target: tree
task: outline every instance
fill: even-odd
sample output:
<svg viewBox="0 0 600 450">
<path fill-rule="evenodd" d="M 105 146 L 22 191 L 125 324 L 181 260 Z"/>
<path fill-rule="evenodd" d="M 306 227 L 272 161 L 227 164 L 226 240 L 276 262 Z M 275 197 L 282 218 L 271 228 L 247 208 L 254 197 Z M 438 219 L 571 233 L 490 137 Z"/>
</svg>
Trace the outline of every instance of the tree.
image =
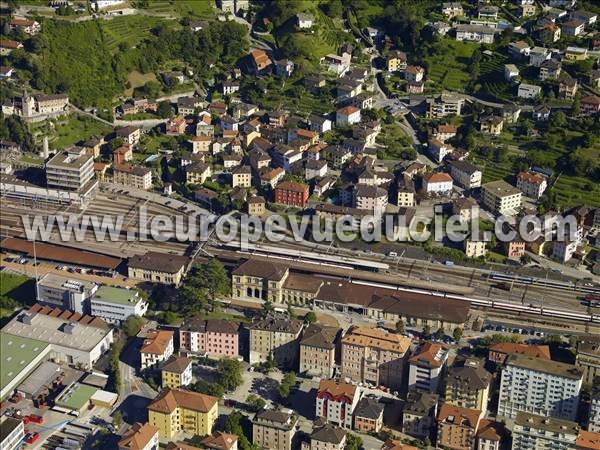
<svg viewBox="0 0 600 450">
<path fill-rule="evenodd" d="M 245 416 L 238 410 L 234 410 L 228 416 L 224 425 L 224 429 L 226 433 L 232 434 L 237 436 L 240 450 L 249 450 L 254 448 L 245 434 L 244 429 L 242 422 L 246 420 Z"/>
<path fill-rule="evenodd" d="M 265 372 L 268 373 L 268 372 L 276 367 L 276 362 L 272 353 L 273 352 L 269 352 L 269 353 L 266 360 L 264 364 Z"/>
<path fill-rule="evenodd" d="M 431 336 L 431 329 L 429 325 L 425 325 L 423 328 L 422 334 L 424 339 L 429 339 Z"/>
<path fill-rule="evenodd" d="M 254 394 L 250 394 L 246 399 L 245 403 L 251 411 L 255 413 L 265 408 L 266 402 L 264 399 Z"/>
<path fill-rule="evenodd" d="M 311 311 L 307 312 L 304 317 L 304 322 L 308 324 L 312 324 L 316 322 L 317 321 L 317 317 L 315 313 Z"/>
<path fill-rule="evenodd" d="M 121 411 L 117 409 L 114 413 L 112 417 L 112 424 L 115 428 L 117 430 L 120 428 L 123 423 L 123 417 Z"/>
<path fill-rule="evenodd" d="M 241 362 L 234 359 L 224 358 L 219 361 L 217 371 L 219 378 L 219 383 L 225 390 L 230 391 L 235 389 L 243 383 L 242 372 L 243 368 Z"/>
<path fill-rule="evenodd" d="M 399 319 L 396 323 L 395 329 L 396 327 L 396 332 L 402 334 L 405 332 L 405 325 L 403 319 Z"/>
<path fill-rule="evenodd" d="M 295 386 L 297 381 L 295 372 L 287 372 L 284 377 L 278 389 L 279 395 L 284 401 L 288 399 L 291 389 Z"/>
<path fill-rule="evenodd" d="M 231 283 L 227 271 L 221 262 L 215 258 L 212 258 L 207 264 L 200 266 L 196 278 L 198 283 L 207 290 L 209 298 L 210 298 L 212 307 L 214 310 L 215 299 L 219 296 L 229 295 Z"/>
<path fill-rule="evenodd" d="M 261 316 L 264 318 L 268 317 L 274 310 L 274 306 L 272 302 L 268 299 L 263 302 L 261 309 Z"/>
<path fill-rule="evenodd" d="M 532 260 L 531 256 L 527 255 L 528 254 L 523 254 L 520 259 L 521 264 L 526 265 L 532 262 Z"/>
<path fill-rule="evenodd" d="M 141 329 L 144 323 L 144 319 L 142 317 L 135 315 L 130 315 L 126 320 L 124 326 L 124 330 L 128 337 L 131 337 L 137 335 Z"/>
<path fill-rule="evenodd" d="M 436 331 L 436 336 L 438 339 L 444 337 L 445 335 L 445 328 L 444 330 L 443 326 L 439 326 L 441 327 Z"/>
<path fill-rule="evenodd" d="M 163 101 L 158 104 L 157 113 L 161 118 L 168 118 L 172 117 L 173 113 L 173 109 L 168 101 Z"/>
<path fill-rule="evenodd" d="M 346 441 L 345 450 L 359 450 L 363 448 L 363 442 L 361 437 L 352 433 L 348 433 L 347 436 Z"/>
<path fill-rule="evenodd" d="M 463 332 L 461 328 L 460 327 L 456 327 L 453 331 L 453 337 L 456 342 L 459 342 L 462 337 Z"/>
</svg>

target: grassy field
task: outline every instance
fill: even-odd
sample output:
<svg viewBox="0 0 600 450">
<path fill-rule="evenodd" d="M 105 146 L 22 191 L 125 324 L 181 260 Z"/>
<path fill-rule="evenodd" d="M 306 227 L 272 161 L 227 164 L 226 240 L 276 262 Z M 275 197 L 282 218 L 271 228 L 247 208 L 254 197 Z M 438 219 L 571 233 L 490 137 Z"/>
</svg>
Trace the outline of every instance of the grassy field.
<svg viewBox="0 0 600 450">
<path fill-rule="evenodd" d="M 150 0 L 149 7 L 145 9 L 161 14 L 204 17 L 213 15 L 215 11 L 214 8 L 215 2 L 212 0 Z"/>
<path fill-rule="evenodd" d="M 106 21 L 101 22 L 105 41 L 110 51 L 115 51 L 120 43 L 125 42 L 133 47 L 150 35 L 150 30 L 161 19 L 145 16 L 129 15 L 131 16 L 116 17 Z"/>
<path fill-rule="evenodd" d="M 582 203 L 588 205 L 596 207 L 600 207 L 600 186 L 586 178 L 562 175 L 561 174 L 552 189 L 557 195 L 557 203 L 562 206 L 574 206 Z"/>
<path fill-rule="evenodd" d="M 68 121 L 62 122 L 57 125 L 54 135 L 50 143 L 50 147 L 55 148 L 63 148 L 77 143 L 82 140 L 85 140 L 95 135 L 104 135 L 111 132 L 112 128 L 97 121 L 87 117 L 71 116 Z"/>
<path fill-rule="evenodd" d="M 504 65 L 508 63 L 508 57 L 496 52 L 493 56 L 484 55 L 480 64 L 481 72 L 479 80 L 482 86 L 482 93 L 488 94 L 496 98 L 506 100 L 513 97 L 514 88 L 504 78 Z"/>
<path fill-rule="evenodd" d="M 469 80 L 468 65 L 473 52 L 477 48 L 476 44 L 451 40 L 449 39 L 441 39 L 435 54 L 425 58 L 428 70 L 427 76 L 432 85 L 429 85 L 435 90 L 441 90 L 446 89 L 454 91 L 463 91 Z"/>
<path fill-rule="evenodd" d="M 0 272 L 0 300 L 2 304 L 0 307 L 0 317 L 6 317 L 11 315 L 13 311 L 12 308 L 19 305 L 33 304 L 35 297 L 35 284 L 33 279 L 23 275 L 18 275 L 5 272 Z"/>
<path fill-rule="evenodd" d="M 149 81 L 157 81 L 156 77 L 154 73 L 143 74 L 138 71 L 132 71 L 128 76 L 128 82 L 130 83 L 131 87 L 125 90 L 124 94 L 129 97 L 133 95 L 133 91 L 136 87 L 140 87 Z"/>
</svg>

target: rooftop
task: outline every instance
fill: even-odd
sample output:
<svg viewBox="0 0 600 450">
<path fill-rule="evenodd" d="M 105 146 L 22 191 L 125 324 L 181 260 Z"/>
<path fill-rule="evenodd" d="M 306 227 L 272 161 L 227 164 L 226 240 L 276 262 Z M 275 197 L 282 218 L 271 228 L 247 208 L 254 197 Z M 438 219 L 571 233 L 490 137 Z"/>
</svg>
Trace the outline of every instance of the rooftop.
<svg viewBox="0 0 600 450">
<path fill-rule="evenodd" d="M 36 359 L 39 354 L 49 351 L 49 344 L 45 342 L 27 337 L 21 337 L 6 333 L 4 329 L 0 333 L 0 386 L 5 387 Z"/>
<path fill-rule="evenodd" d="M 390 333 L 382 329 L 378 329 L 363 327 L 352 327 L 342 340 L 342 345 L 350 345 L 375 348 L 391 351 L 398 353 L 403 354 L 410 348 L 411 343 L 411 339 L 401 335 Z"/>
<path fill-rule="evenodd" d="M 496 181 L 488 182 L 481 187 L 486 191 L 494 193 L 495 195 L 502 196 L 507 196 L 519 194 L 522 192 L 515 187 L 506 182 L 502 180 L 498 180 Z"/>
<path fill-rule="evenodd" d="M 319 384 L 318 393 L 317 395 L 328 394 L 334 398 L 345 397 L 352 400 L 357 392 L 357 388 L 355 385 L 347 383 L 339 382 L 335 380 L 328 380 L 322 379 Z"/>
<path fill-rule="evenodd" d="M 515 425 L 543 430 L 551 432 L 571 434 L 579 434 L 580 428 L 578 424 L 574 422 L 550 417 L 537 415 L 519 411 L 515 420 Z"/>
<path fill-rule="evenodd" d="M 75 383 L 60 394 L 56 401 L 55 400 L 56 405 L 75 411 L 79 411 L 88 403 L 90 399 L 98 390 L 96 387 L 78 383 Z"/>
<path fill-rule="evenodd" d="M 375 420 L 381 417 L 384 409 L 384 405 L 373 399 L 366 397 L 362 397 L 364 398 L 360 399 L 355 409 L 355 417 L 367 418 L 370 419 Z"/>
<path fill-rule="evenodd" d="M 311 324 L 304 332 L 300 345 L 326 349 L 330 350 L 335 348 L 335 342 L 340 333 L 341 329 L 334 327 L 329 327 L 316 324 Z"/>
<path fill-rule="evenodd" d="M 300 333 L 303 325 L 301 321 L 294 319 L 290 319 L 286 317 L 270 316 L 270 317 L 252 322 L 248 327 L 251 330 L 256 330 L 283 333 L 288 333 L 296 335 Z"/>
<path fill-rule="evenodd" d="M 147 423 L 143 424 L 135 422 L 122 436 L 118 443 L 119 449 L 138 450 L 144 450 L 158 432 L 159 429 Z"/>
<path fill-rule="evenodd" d="M 469 428 L 476 429 L 479 423 L 481 411 L 477 410 L 460 407 L 448 404 L 449 403 L 442 403 L 438 413 L 438 422 L 469 427 Z"/>
<path fill-rule="evenodd" d="M 181 374 L 192 364 L 192 360 L 188 358 L 184 357 L 180 357 L 172 356 L 164 365 L 162 368 L 162 371 Z"/>
<path fill-rule="evenodd" d="M 199 412 L 206 413 L 210 411 L 217 403 L 218 399 L 214 397 L 200 393 L 179 389 L 170 389 L 168 388 L 161 391 L 153 401 L 148 406 L 148 410 L 155 411 L 161 413 L 172 413 L 178 407 Z"/>
<path fill-rule="evenodd" d="M 139 295 L 138 290 L 109 286 L 101 286 L 94 295 L 92 300 L 120 305 L 134 305 L 144 300 Z"/>
<path fill-rule="evenodd" d="M 514 366 L 523 368 L 552 375 L 578 380 L 582 380 L 582 370 L 576 366 L 556 361 L 550 361 L 546 359 L 532 357 L 519 354 L 511 354 L 506 361 L 507 366 Z"/>
<path fill-rule="evenodd" d="M 315 430 L 311 435 L 311 441 L 325 442 L 338 445 L 345 439 L 346 435 L 346 430 L 330 424 L 325 424 L 325 425 Z"/>
<path fill-rule="evenodd" d="M 279 281 L 286 277 L 289 270 L 287 267 L 279 263 L 270 263 L 253 259 L 249 259 L 236 268 L 232 273 L 235 276 L 248 276 L 261 278 L 265 278 L 272 281 Z"/>
<path fill-rule="evenodd" d="M 169 330 L 149 330 L 144 341 L 140 350 L 141 353 L 146 353 L 162 355 L 173 340 L 174 332 Z"/>
<path fill-rule="evenodd" d="M 172 273 L 177 273 L 188 264 L 189 258 L 184 256 L 174 255 L 150 251 L 143 255 L 138 255 L 130 257 L 128 261 L 128 267 L 145 270 Z"/>
</svg>

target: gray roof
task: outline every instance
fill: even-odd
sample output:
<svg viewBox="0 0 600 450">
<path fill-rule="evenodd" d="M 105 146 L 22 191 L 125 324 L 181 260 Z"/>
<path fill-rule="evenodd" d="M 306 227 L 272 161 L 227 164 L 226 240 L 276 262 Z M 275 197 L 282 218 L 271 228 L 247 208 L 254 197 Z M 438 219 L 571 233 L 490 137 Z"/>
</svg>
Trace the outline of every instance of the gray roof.
<svg viewBox="0 0 600 450">
<path fill-rule="evenodd" d="M 368 419 L 377 420 L 382 416 L 384 408 L 385 406 L 375 400 L 367 397 L 363 397 L 358 403 L 355 409 L 355 417 L 368 418 Z"/>
<path fill-rule="evenodd" d="M 335 342 L 341 329 L 334 327 L 328 327 L 316 324 L 312 324 L 306 329 L 301 340 L 300 345 L 327 349 L 331 349 L 335 348 Z"/>
<path fill-rule="evenodd" d="M 574 434 L 578 434 L 580 430 L 579 425 L 575 422 L 550 417 L 537 415 L 519 411 L 515 420 L 515 424 L 523 427 L 527 427 L 559 433 Z"/>
<path fill-rule="evenodd" d="M 322 427 L 314 431 L 311 436 L 311 440 L 330 443 L 335 444 L 340 444 L 344 439 L 346 435 L 346 431 L 343 429 L 330 424 L 327 424 Z"/>
<path fill-rule="evenodd" d="M 509 366 L 514 366 L 548 374 L 572 379 L 581 381 L 583 373 L 581 369 L 573 365 L 568 364 L 556 361 L 551 361 L 544 359 L 517 354 L 513 354 L 508 357 L 506 364 Z"/>
<path fill-rule="evenodd" d="M 411 391 L 407 396 L 407 400 L 403 410 L 404 413 L 421 416 L 429 415 L 434 416 L 439 397 L 437 394 L 433 394 L 421 391 Z"/>
<path fill-rule="evenodd" d="M 492 377 L 490 373 L 483 368 L 483 361 L 471 358 L 460 362 L 449 369 L 447 377 L 447 383 L 451 384 L 454 382 L 467 382 L 470 389 L 483 389 L 489 386 Z"/>
</svg>

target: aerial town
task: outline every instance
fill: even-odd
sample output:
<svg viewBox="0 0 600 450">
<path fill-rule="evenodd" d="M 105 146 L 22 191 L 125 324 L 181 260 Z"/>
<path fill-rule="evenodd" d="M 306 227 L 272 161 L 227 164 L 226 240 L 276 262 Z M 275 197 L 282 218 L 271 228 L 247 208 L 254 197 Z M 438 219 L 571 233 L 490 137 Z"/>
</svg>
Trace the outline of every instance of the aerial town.
<svg viewBox="0 0 600 450">
<path fill-rule="evenodd" d="M 0 0 L 0 449 L 239 450 L 600 450 L 600 2 L 596 0 Z"/>
</svg>

